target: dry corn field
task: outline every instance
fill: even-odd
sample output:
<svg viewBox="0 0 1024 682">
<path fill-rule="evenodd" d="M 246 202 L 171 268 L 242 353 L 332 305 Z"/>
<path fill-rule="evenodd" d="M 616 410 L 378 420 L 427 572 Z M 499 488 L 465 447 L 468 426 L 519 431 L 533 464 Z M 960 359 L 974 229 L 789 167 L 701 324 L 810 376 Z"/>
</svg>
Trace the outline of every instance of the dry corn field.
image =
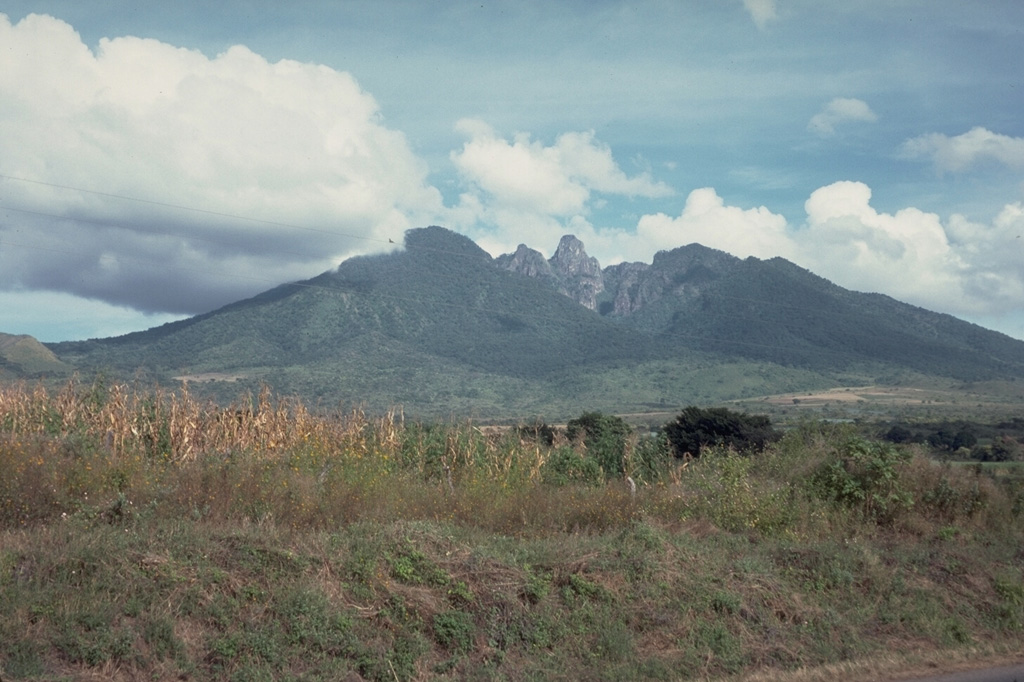
<svg viewBox="0 0 1024 682">
<path fill-rule="evenodd" d="M 481 430 L 468 423 L 426 424 L 406 421 L 399 409 L 373 417 L 361 411 L 313 413 L 297 400 L 275 398 L 268 388 L 226 407 L 195 398 L 185 385 L 175 391 L 72 381 L 58 391 L 23 384 L 0 388 L 0 521 L 9 528 L 80 513 L 183 515 L 197 519 L 273 521 L 297 527 L 320 527 L 360 520 L 420 519 L 459 522 L 499 532 L 551 532 L 610 529 L 644 515 L 672 523 L 701 518 L 726 529 L 767 534 L 828 535 L 854 512 L 890 524 L 1015 523 L 1024 507 L 1022 492 L 979 473 L 970 476 L 936 464 L 919 452 L 899 451 L 853 437 L 842 428 L 824 425 L 792 433 L 755 458 L 730 451 L 711 451 L 692 464 L 675 459 L 663 439 L 632 435 L 625 444 L 620 475 L 606 475 L 582 442 L 570 443 L 557 431 L 553 443 L 531 436 L 531 429 Z M 626 475 L 640 485 L 633 491 L 624 479 Z"/>
<path fill-rule="evenodd" d="M 299 400 L 275 399 L 269 390 L 226 407 L 197 399 L 183 386 L 181 390 L 137 389 L 124 384 L 81 384 L 73 380 L 57 392 L 24 384 L 0 389 L 0 466 L 5 473 L 0 488 L 0 512 L 6 525 L 22 525 L 104 506 L 119 513 L 144 508 L 208 518 L 272 519 L 295 525 L 317 525 L 361 519 L 398 517 L 471 520 L 502 525 L 530 524 L 530 516 L 555 512 L 541 485 L 545 464 L 556 449 L 518 436 L 516 431 L 486 432 L 467 424 L 426 425 L 406 422 L 399 409 L 372 417 L 359 410 L 330 414 L 313 414 Z M 630 500 L 622 487 L 579 489 L 566 497 L 575 511 L 545 522 L 557 527 L 617 523 L 630 515 Z M 525 495 L 535 503 L 523 509 L 513 494 Z M 574 445 L 575 456 L 585 458 L 585 445 Z"/>
</svg>

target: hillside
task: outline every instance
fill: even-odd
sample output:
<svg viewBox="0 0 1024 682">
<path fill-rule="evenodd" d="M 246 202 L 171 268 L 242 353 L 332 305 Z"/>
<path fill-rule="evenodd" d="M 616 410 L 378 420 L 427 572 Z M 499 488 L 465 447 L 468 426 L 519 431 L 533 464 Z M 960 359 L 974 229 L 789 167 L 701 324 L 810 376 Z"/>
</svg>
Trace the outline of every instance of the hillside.
<svg viewBox="0 0 1024 682">
<path fill-rule="evenodd" d="M 918 308 L 879 294 L 864 294 L 845 290 L 781 258 L 763 261 L 752 258 L 731 263 L 725 272 L 712 273 L 697 265 L 698 281 L 703 280 L 698 294 L 666 297 L 662 306 L 648 306 L 624 320 L 643 327 L 657 307 L 660 314 L 671 313 L 667 323 L 657 331 L 664 334 L 693 336 L 691 346 L 703 349 L 722 349 L 741 356 L 816 369 L 826 369 L 880 361 L 922 373 L 968 381 L 1020 375 L 1024 370 L 1024 343 L 955 318 Z M 693 281 L 692 269 L 675 270 L 674 280 Z"/>
<path fill-rule="evenodd" d="M 527 409 L 532 395 L 550 393 L 547 382 L 563 383 L 627 359 L 633 364 L 655 357 L 646 340 L 530 280 L 494 267 L 489 256 L 466 238 L 436 227 L 408 232 L 405 251 L 387 255 L 349 259 L 334 270 L 307 281 L 282 286 L 208 314 L 122 337 L 53 345 L 54 350 L 79 367 L 117 373 L 140 372 L 161 382 L 182 374 L 243 379 L 204 387 L 230 397 L 265 380 L 281 391 L 299 393 L 307 398 L 360 403 L 381 410 L 400 403 L 420 415 L 440 401 L 437 410 L 466 413 L 478 408 L 494 412 L 510 402 Z"/>
<path fill-rule="evenodd" d="M 266 382 L 282 393 L 334 404 L 341 402 L 381 410 L 400 405 L 412 415 L 509 417 L 573 415 L 583 409 L 637 411 L 874 381 L 879 376 L 967 381 L 1024 377 L 1024 342 L 884 297 L 847 291 L 784 260 L 739 259 L 695 244 L 657 254 L 652 264 L 630 263 L 602 269 L 575 237 L 566 236 L 551 260 L 522 245 L 516 253 L 493 259 L 468 238 L 438 227 L 409 230 L 403 251 L 351 259 L 313 279 L 284 285 L 204 315 L 121 337 L 50 345 L 59 359 L 82 370 L 148 378 L 164 383 L 188 376 L 196 388 L 227 401 Z"/>
<path fill-rule="evenodd" d="M 902 303 L 885 295 L 852 293 L 780 257 L 764 261 L 752 257 L 743 260 L 695 243 L 655 255 L 652 264 L 624 263 L 595 271 L 577 239 L 567 235 L 545 270 L 536 260 L 544 257 L 522 245 L 515 255 L 497 259 L 501 266 L 537 279 L 608 318 L 636 329 L 691 348 L 793 366 L 827 370 L 880 362 L 923 373 L 970 381 L 1020 375 L 1024 370 L 1024 343 L 955 318 Z M 581 267 L 565 266 L 565 251 L 572 248 Z"/>
</svg>

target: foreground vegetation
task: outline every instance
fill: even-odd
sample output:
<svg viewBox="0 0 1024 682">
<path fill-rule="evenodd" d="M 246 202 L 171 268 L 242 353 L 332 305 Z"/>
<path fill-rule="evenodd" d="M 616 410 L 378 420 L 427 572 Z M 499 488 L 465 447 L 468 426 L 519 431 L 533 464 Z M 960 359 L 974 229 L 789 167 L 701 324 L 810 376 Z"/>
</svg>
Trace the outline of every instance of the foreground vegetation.
<svg viewBox="0 0 1024 682">
<path fill-rule="evenodd" d="M 580 418 L 572 441 L 544 424 L 489 433 L 465 423 L 406 423 L 400 413 L 321 415 L 266 393 L 224 409 L 179 393 L 71 383 L 58 393 L 27 386 L 0 389 L 0 675 L 5 679 L 691 679 L 792 674 L 820 668 L 877 678 L 879 671 L 932 658 L 1018 652 L 1024 620 L 1024 488 L 1020 468 L 940 465 L 919 448 L 866 439 L 847 426 L 806 423 L 750 454 L 717 447 L 680 460 L 665 435 L 639 437 L 599 414 Z"/>
</svg>

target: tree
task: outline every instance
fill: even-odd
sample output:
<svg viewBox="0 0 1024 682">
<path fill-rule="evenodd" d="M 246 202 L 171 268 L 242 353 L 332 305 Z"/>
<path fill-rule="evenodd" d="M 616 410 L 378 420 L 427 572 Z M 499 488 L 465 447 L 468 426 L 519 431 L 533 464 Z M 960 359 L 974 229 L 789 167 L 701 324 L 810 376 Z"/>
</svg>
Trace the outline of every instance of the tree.
<svg viewBox="0 0 1024 682">
<path fill-rule="evenodd" d="M 900 424 L 896 424 L 889 429 L 884 435 L 883 438 L 890 442 L 900 444 L 914 442 L 915 437 L 913 432 L 905 426 Z"/>
<path fill-rule="evenodd" d="M 1004 435 L 994 439 L 988 453 L 988 461 L 1000 462 L 1017 461 L 1021 459 L 1024 452 L 1024 448 L 1019 442 L 1012 438 Z"/>
<path fill-rule="evenodd" d="M 949 450 L 954 452 L 962 447 L 971 448 L 977 443 L 977 438 L 970 425 L 962 424 L 943 424 L 928 437 L 928 444 L 937 449 Z"/>
<path fill-rule="evenodd" d="M 700 408 L 690 405 L 676 419 L 665 426 L 665 431 L 677 457 L 682 457 L 688 454 L 695 457 L 699 456 L 702 449 L 709 447 L 729 447 L 739 451 L 762 451 L 767 444 L 779 438 L 780 434 L 773 428 L 768 417 L 761 415 L 750 415 L 721 408 Z"/>
<path fill-rule="evenodd" d="M 521 424 L 516 427 L 516 431 L 521 439 L 534 441 L 549 446 L 553 446 L 555 441 L 556 433 L 554 428 L 536 418 L 533 422 L 526 424 Z"/>
<path fill-rule="evenodd" d="M 582 440 L 587 449 L 588 456 L 592 456 L 608 476 L 621 475 L 624 471 L 624 461 L 627 440 L 633 429 L 621 418 L 596 412 L 588 412 L 568 422 L 566 435 L 570 441 Z"/>
<path fill-rule="evenodd" d="M 978 440 L 973 429 L 968 426 L 963 426 L 955 435 L 952 445 L 952 449 L 955 451 L 965 448 L 969 449 L 976 445 Z"/>
</svg>

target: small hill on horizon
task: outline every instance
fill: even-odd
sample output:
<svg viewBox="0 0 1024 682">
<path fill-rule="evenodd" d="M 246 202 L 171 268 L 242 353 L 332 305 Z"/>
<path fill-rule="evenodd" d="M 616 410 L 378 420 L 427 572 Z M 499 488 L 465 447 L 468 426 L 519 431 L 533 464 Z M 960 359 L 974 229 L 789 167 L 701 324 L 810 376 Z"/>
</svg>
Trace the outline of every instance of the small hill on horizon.
<svg viewBox="0 0 1024 682">
<path fill-rule="evenodd" d="M 194 387 L 226 401 L 263 384 L 311 402 L 359 405 L 375 411 L 401 406 L 409 415 L 503 417 L 570 415 L 584 409 L 635 411 L 872 381 L 878 378 L 938 377 L 961 382 L 1024 377 L 1024 342 L 880 295 L 849 292 L 783 259 L 741 259 L 695 244 L 656 254 L 651 264 L 628 263 L 602 268 L 577 238 L 567 234 L 550 260 L 523 244 L 515 253 L 493 259 L 468 238 L 438 226 L 407 231 L 404 249 L 387 254 L 353 258 L 310 280 L 291 283 L 199 316 L 115 338 L 48 344 L 58 359 L 78 369 L 171 382 L 189 377 Z"/>
<path fill-rule="evenodd" d="M 62 376 L 67 374 L 70 368 L 58 359 L 52 351 L 32 336 L 23 334 L 17 335 L 0 333 L 0 379 L 39 378 L 45 376 Z"/>
</svg>

